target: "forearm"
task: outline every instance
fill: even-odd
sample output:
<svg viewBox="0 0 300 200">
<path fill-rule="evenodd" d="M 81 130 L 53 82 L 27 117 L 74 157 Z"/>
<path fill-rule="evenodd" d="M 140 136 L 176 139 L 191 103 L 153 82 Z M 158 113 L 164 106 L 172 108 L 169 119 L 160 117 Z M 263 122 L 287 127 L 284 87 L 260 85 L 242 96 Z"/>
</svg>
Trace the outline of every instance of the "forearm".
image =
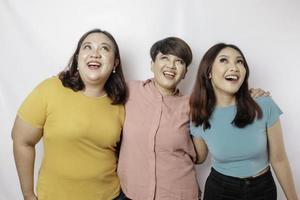
<svg viewBox="0 0 300 200">
<path fill-rule="evenodd" d="M 295 187 L 291 170 L 288 159 L 286 158 L 283 159 L 279 161 L 275 161 L 271 162 L 272 167 L 281 186 L 283 191 L 284 192 L 287 199 L 288 200 L 298 200 L 298 199 Z"/>
<path fill-rule="evenodd" d="M 197 159 L 195 163 L 196 164 L 200 164 L 204 163 L 205 159 L 206 160 L 208 152 L 208 150 L 204 140 L 202 139 L 197 138 L 193 137 L 193 143 L 195 148 Z"/>
<path fill-rule="evenodd" d="M 15 161 L 19 178 L 22 191 L 25 200 L 26 199 L 33 199 L 34 195 L 34 169 L 35 151 L 35 147 L 31 145 L 21 144 L 16 144 L 14 141 L 14 153 Z"/>
</svg>

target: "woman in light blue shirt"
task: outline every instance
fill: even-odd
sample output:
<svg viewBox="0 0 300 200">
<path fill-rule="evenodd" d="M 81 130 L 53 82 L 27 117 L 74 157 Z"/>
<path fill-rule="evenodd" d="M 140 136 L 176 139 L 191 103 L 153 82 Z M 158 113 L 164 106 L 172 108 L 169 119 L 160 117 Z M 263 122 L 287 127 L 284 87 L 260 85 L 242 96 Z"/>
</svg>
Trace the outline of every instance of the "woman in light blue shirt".
<svg viewBox="0 0 300 200">
<path fill-rule="evenodd" d="M 245 57 L 239 48 L 233 45 L 221 43 L 215 45 L 208 50 L 204 56 L 200 64 L 193 91 L 190 99 L 191 113 L 191 132 L 198 156 L 198 163 L 202 163 L 206 159 L 208 151 L 211 153 L 212 161 L 212 170 L 205 184 L 204 199 L 212 200 L 223 199 L 237 199 L 254 200 L 263 199 L 272 200 L 277 198 L 276 186 L 273 179 L 269 166 L 270 163 L 285 194 L 288 199 L 298 199 L 297 196 L 289 163 L 284 147 L 279 117 L 283 113 L 270 97 L 261 97 L 256 99 L 252 99 L 248 92 L 248 85 L 249 69 Z"/>
</svg>

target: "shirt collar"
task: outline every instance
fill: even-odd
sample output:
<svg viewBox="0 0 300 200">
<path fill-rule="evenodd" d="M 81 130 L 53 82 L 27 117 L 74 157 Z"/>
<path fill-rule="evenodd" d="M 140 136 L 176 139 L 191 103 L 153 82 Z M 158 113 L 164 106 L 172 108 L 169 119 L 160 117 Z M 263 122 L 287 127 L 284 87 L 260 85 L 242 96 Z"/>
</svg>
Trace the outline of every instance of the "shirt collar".
<svg viewBox="0 0 300 200">
<path fill-rule="evenodd" d="M 148 85 L 152 88 L 151 89 L 156 91 L 156 93 L 158 93 L 161 97 L 162 95 L 159 91 L 155 86 L 154 78 L 151 78 L 143 81 L 143 86 L 147 85 L 150 84 Z M 177 87 L 173 94 L 169 95 L 165 95 L 164 97 L 170 96 L 171 97 L 175 96 L 178 97 L 183 96 L 179 89 Z"/>
</svg>

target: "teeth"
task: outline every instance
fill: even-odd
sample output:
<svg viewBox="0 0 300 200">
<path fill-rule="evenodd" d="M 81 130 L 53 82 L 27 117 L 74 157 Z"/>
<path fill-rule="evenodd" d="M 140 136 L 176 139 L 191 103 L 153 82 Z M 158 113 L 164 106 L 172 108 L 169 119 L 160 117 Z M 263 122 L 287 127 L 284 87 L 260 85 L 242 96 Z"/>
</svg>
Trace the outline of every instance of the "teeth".
<svg viewBox="0 0 300 200">
<path fill-rule="evenodd" d="M 224 78 L 232 80 L 237 80 L 238 78 L 238 76 L 233 75 L 229 75 Z"/>
<path fill-rule="evenodd" d="M 100 62 L 96 61 L 91 61 L 87 63 L 88 67 L 91 69 L 96 69 L 100 68 L 101 64 Z"/>
<path fill-rule="evenodd" d="M 100 63 L 94 62 L 89 62 L 88 65 L 91 65 L 100 66 Z"/>
<path fill-rule="evenodd" d="M 167 72 L 164 72 L 164 76 L 165 75 L 175 76 L 175 73 L 169 72 L 165 71 Z"/>
</svg>

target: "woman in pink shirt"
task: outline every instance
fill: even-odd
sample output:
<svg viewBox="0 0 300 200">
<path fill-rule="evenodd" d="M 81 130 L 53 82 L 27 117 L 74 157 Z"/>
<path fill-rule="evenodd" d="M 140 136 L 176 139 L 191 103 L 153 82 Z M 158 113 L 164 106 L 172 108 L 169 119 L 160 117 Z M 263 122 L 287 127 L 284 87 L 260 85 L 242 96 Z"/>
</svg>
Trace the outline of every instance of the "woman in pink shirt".
<svg viewBox="0 0 300 200">
<path fill-rule="evenodd" d="M 181 94 L 177 86 L 184 77 L 188 67 L 192 60 L 192 53 L 188 44 L 179 38 L 169 37 L 155 43 L 151 48 L 150 52 L 152 60 L 151 65 L 151 69 L 154 74 L 154 78 L 144 81 L 132 81 L 128 83 L 129 89 L 129 96 L 128 101 L 125 106 L 126 114 L 125 123 L 123 129 L 123 135 L 118 166 L 118 173 L 123 191 L 128 198 L 136 200 L 195 200 L 199 199 L 200 195 L 194 164 L 196 155 L 192 141 L 189 134 L 189 97 Z"/>
</svg>

